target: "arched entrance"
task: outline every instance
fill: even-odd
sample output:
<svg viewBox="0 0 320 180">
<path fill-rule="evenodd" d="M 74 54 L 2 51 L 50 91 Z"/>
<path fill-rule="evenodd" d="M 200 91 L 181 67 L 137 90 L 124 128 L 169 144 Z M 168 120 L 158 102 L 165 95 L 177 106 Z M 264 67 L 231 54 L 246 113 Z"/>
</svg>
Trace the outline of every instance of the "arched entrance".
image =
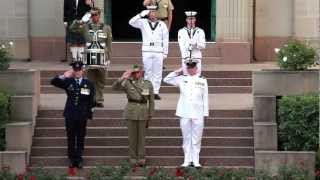
<svg viewBox="0 0 320 180">
<path fill-rule="evenodd" d="M 141 36 L 140 31 L 134 28 L 130 27 L 128 23 L 129 19 L 135 15 L 139 12 L 144 9 L 142 4 L 142 0 L 138 0 L 120 1 L 105 0 L 105 20 L 112 25 L 113 36 L 115 41 L 134 41 L 141 40 Z M 216 19 L 215 12 L 216 0 L 204 0 L 200 1 L 186 0 L 171 0 L 175 8 L 173 16 L 173 21 L 172 28 L 170 32 L 170 40 L 177 40 L 177 31 L 185 25 L 185 20 L 184 11 L 189 10 L 193 10 L 198 11 L 198 26 L 204 29 L 206 36 L 207 40 L 214 41 L 216 29 L 215 25 Z"/>
</svg>

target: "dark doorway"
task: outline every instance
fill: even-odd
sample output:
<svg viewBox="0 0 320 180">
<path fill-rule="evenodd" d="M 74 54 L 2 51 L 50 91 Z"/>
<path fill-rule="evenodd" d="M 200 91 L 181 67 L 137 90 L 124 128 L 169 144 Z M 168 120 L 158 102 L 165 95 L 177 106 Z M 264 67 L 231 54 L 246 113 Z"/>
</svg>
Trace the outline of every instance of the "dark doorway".
<svg viewBox="0 0 320 180">
<path fill-rule="evenodd" d="M 208 39 L 210 39 L 211 33 L 211 0 L 197 0 L 199 1 L 191 0 L 172 0 L 173 3 L 175 8 L 174 13 L 172 28 L 170 34 L 170 39 L 175 40 L 177 40 L 177 34 L 178 30 L 186 25 L 185 20 L 185 16 L 184 12 L 189 10 L 193 10 L 198 12 L 197 19 L 197 26 L 201 27 L 205 32 L 207 40 Z"/>
<path fill-rule="evenodd" d="M 111 4 L 111 0 L 105 0 L 108 2 L 104 2 L 112 5 L 111 10 L 112 14 L 111 17 L 113 36 L 115 41 L 141 41 L 141 35 L 140 30 L 136 29 L 132 27 L 128 24 L 129 19 L 137 14 L 143 10 L 144 8 L 142 4 L 143 0 L 137 0 L 119 1 L 113 0 Z M 175 8 L 173 14 L 173 20 L 172 27 L 170 33 L 170 40 L 177 40 L 177 33 L 179 29 L 185 26 L 185 18 L 184 11 L 189 10 L 194 10 L 198 12 L 197 19 L 197 25 L 205 31 L 207 40 L 211 38 L 211 0 L 203 0 L 199 1 L 189 0 L 171 0 Z"/>
</svg>

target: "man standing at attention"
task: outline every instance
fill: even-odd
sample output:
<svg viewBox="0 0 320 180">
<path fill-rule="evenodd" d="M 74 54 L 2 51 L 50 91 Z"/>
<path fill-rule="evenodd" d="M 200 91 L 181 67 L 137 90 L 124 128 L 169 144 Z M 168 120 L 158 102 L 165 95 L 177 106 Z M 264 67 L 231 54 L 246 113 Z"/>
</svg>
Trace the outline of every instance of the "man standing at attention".
<svg viewBox="0 0 320 180">
<path fill-rule="evenodd" d="M 168 53 L 168 49 L 169 37 L 167 26 L 164 22 L 157 19 L 157 6 L 147 6 L 148 10 L 144 10 L 140 13 L 130 19 L 129 24 L 133 27 L 137 28 L 141 30 L 143 42 L 142 43 L 142 51 L 143 63 L 145 72 L 144 79 L 151 81 L 153 85 L 155 97 L 156 100 L 160 100 L 159 91 L 161 83 L 162 78 L 162 74 L 163 60 L 167 57 Z M 142 18 L 146 16 L 149 18 Z"/>
<path fill-rule="evenodd" d="M 144 150 L 145 142 L 145 132 L 148 127 L 150 121 L 154 111 L 154 100 L 153 87 L 151 82 L 143 79 L 142 75 L 143 73 L 142 68 L 134 64 L 132 70 L 128 70 L 123 73 L 122 77 L 113 83 L 112 88 L 115 90 L 121 90 L 125 92 L 127 96 L 128 102 L 125 109 L 124 113 L 124 117 L 127 121 L 128 128 L 129 148 L 129 155 L 131 163 L 136 163 L 141 166 L 144 166 L 146 161 L 145 158 L 145 148 Z"/>
<path fill-rule="evenodd" d="M 69 166 L 70 168 L 74 167 L 83 168 L 83 160 L 82 155 L 83 155 L 85 139 L 86 131 L 87 120 L 92 119 L 93 115 L 94 100 L 95 90 L 93 84 L 87 79 L 83 77 L 83 63 L 79 61 L 76 61 L 71 64 L 73 69 L 65 72 L 63 75 L 57 76 L 51 80 L 51 84 L 55 86 L 64 90 L 67 95 L 67 99 L 64 111 L 65 123 L 67 135 L 68 153 L 68 157 L 70 161 Z"/>
<path fill-rule="evenodd" d="M 187 25 L 178 31 L 178 39 L 182 60 L 182 64 L 183 72 L 187 74 L 186 66 L 184 62 L 187 58 L 191 58 L 196 59 L 198 60 L 197 67 L 199 75 L 201 74 L 201 62 L 202 56 L 201 49 L 204 49 L 206 45 L 205 35 L 204 31 L 200 28 L 196 26 L 196 18 L 197 12 L 193 11 L 186 11 L 185 13 L 186 17 L 186 21 Z"/>
<path fill-rule="evenodd" d="M 170 73 L 164 78 L 164 82 L 179 87 L 180 91 L 180 95 L 179 100 L 177 105 L 176 114 L 180 119 L 180 126 L 182 131 L 183 141 L 184 161 L 181 166 L 184 167 L 193 166 L 197 168 L 202 167 L 199 161 L 199 157 L 201 146 L 201 142 L 204 125 L 204 117 L 209 115 L 208 105 L 208 89 L 207 80 L 204 78 L 199 76 L 197 72 L 197 60 L 190 59 L 186 62 L 187 70 L 187 74 L 183 74 L 182 68 Z"/>
</svg>

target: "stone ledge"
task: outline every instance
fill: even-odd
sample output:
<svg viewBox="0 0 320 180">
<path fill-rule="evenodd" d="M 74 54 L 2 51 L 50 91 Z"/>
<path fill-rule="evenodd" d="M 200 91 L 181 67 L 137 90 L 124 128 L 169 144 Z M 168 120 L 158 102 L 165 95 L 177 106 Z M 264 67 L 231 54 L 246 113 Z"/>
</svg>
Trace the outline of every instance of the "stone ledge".
<svg viewBox="0 0 320 180">
<path fill-rule="evenodd" d="M 258 122 L 254 123 L 254 144 L 255 150 L 277 150 L 278 143 L 277 134 L 277 124 L 275 123 L 261 122 Z"/>
<path fill-rule="evenodd" d="M 314 174 L 315 162 L 315 152 L 303 151 L 255 151 L 255 164 L 256 170 L 263 170 L 269 172 L 270 174 L 274 174 L 278 172 L 278 169 L 282 166 L 296 166 L 300 168 L 307 170 L 312 174 Z"/>
<path fill-rule="evenodd" d="M 18 122 L 16 123 L 8 123 L 6 126 L 6 150 L 11 151 L 24 151 L 28 154 L 26 155 L 30 155 L 32 143 L 33 131 L 33 123 L 31 122 Z"/>
<path fill-rule="evenodd" d="M 2 151 L 4 152 L 0 152 L 0 167 L 1 169 L 5 168 L 9 168 L 10 172 L 17 174 L 20 174 L 25 172 L 26 171 L 27 163 L 27 152 L 25 151 Z"/>
<path fill-rule="evenodd" d="M 35 119 L 37 114 L 38 105 L 35 99 L 35 96 L 26 95 L 22 96 L 18 95 L 16 96 L 11 96 L 10 98 L 11 106 L 10 104 L 11 110 L 11 117 L 10 122 L 23 122 L 21 121 L 31 122 L 35 123 Z"/>
</svg>

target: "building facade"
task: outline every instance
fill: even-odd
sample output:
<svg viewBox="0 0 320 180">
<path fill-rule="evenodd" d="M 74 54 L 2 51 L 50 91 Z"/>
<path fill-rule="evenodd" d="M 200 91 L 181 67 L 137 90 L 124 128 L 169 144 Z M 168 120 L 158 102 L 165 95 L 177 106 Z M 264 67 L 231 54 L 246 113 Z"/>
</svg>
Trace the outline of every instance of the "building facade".
<svg viewBox="0 0 320 180">
<path fill-rule="evenodd" d="M 274 53 L 273 49 L 282 45 L 292 38 L 296 38 L 308 41 L 315 45 L 320 44 L 319 36 L 320 18 L 320 0 L 213 0 L 197 1 L 203 4 L 198 4 L 188 0 L 184 1 L 172 0 L 175 7 L 173 24 L 173 28 L 171 34 L 171 41 L 175 41 L 176 32 L 184 23 L 184 16 L 183 11 L 193 9 L 199 11 L 199 25 L 205 29 L 208 41 L 232 44 L 232 48 L 239 48 L 246 47 L 254 61 L 265 61 L 274 59 Z M 63 24 L 63 0 L 14 0 L 2 2 L 0 8 L 0 40 L 12 40 L 16 43 L 13 52 L 14 56 L 18 59 L 25 59 L 58 61 L 64 57 L 64 53 L 65 45 L 64 40 L 65 32 Z M 134 32 L 127 24 L 128 19 L 143 9 L 142 4 L 142 0 L 130 0 L 132 4 L 124 5 L 122 1 L 102 0 L 96 0 L 96 5 L 100 7 L 104 10 L 103 19 L 112 25 L 115 41 L 138 41 L 139 37 L 138 32 Z"/>
</svg>

